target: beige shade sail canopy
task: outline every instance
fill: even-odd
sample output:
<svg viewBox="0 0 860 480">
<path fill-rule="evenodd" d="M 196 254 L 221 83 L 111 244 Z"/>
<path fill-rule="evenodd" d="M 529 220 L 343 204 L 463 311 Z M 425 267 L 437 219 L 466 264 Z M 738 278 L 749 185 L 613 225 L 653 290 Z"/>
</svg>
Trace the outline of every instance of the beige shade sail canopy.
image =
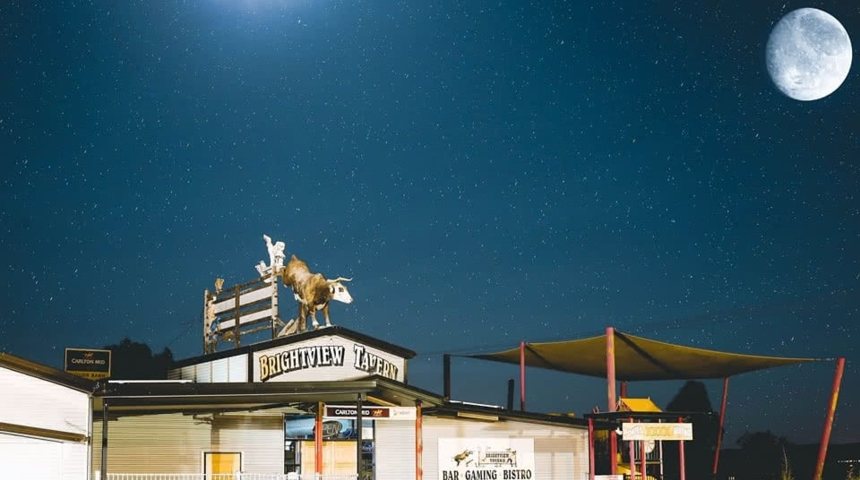
<svg viewBox="0 0 860 480">
<path fill-rule="evenodd" d="M 743 373 L 780 366 L 816 361 L 821 359 L 765 356 L 733 353 L 690 347 L 662 342 L 615 331 L 614 348 L 616 379 L 623 381 L 668 380 L 724 378 Z M 525 365 L 529 366 L 603 378 L 607 377 L 607 335 L 588 338 L 563 341 L 525 344 Z M 470 357 L 520 365 L 520 348 L 514 348 L 493 353 L 467 355 Z"/>
</svg>

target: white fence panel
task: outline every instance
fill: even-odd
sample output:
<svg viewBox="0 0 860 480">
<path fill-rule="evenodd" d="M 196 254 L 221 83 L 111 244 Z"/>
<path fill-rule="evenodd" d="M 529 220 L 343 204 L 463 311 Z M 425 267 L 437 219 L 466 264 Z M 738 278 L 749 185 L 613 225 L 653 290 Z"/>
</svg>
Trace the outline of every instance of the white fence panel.
<svg viewBox="0 0 860 480">
<path fill-rule="evenodd" d="M 109 473 L 106 480 L 357 480 L 357 475 L 325 475 L 307 474 L 303 475 L 291 474 L 240 473 L 232 474 L 152 474 L 130 473 Z"/>
</svg>

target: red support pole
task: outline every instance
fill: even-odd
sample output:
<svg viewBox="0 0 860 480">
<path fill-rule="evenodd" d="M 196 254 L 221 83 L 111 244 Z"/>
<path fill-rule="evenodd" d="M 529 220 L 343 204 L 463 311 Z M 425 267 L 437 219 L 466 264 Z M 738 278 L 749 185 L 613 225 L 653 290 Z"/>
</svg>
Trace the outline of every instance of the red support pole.
<svg viewBox="0 0 860 480">
<path fill-rule="evenodd" d="M 526 397 L 525 382 L 525 342 L 521 340 L 520 347 L 520 400 L 521 402 L 520 407 L 521 411 L 525 411 L 525 401 Z"/>
<path fill-rule="evenodd" d="M 323 402 L 318 402 L 318 406 L 315 421 L 314 437 L 315 455 L 315 472 L 318 476 L 322 476 L 323 470 L 323 418 L 325 406 Z"/>
<path fill-rule="evenodd" d="M 635 452 L 635 441 L 628 441 L 629 466 L 630 472 L 630 479 L 635 479 L 636 475 Z"/>
<path fill-rule="evenodd" d="M 614 331 L 614 327 L 606 327 L 606 352 L 607 374 L 607 392 L 608 412 L 616 412 L 616 396 L 615 387 L 616 383 L 615 360 Z M 610 472 L 613 476 L 617 474 L 617 436 L 613 428 L 609 433 L 610 439 Z"/>
<path fill-rule="evenodd" d="M 595 460 L 594 437 L 594 422 L 592 418 L 588 418 L 588 431 L 589 453 L 589 480 L 595 480 Z"/>
<path fill-rule="evenodd" d="M 725 421 L 727 402 L 727 395 L 728 391 L 729 377 L 725 377 L 723 380 L 723 391 L 722 395 L 718 430 L 717 434 L 715 454 L 714 459 L 712 473 L 715 477 L 717 475 L 720 452 L 723 435 Z"/>
<path fill-rule="evenodd" d="M 682 439 L 679 443 L 679 452 L 680 474 L 680 480 L 686 480 L 685 463 L 685 443 Z M 679 417 L 677 422 L 683 422 L 683 418 Z"/>
<path fill-rule="evenodd" d="M 624 398 L 628 397 L 628 383 L 627 381 L 623 381 L 621 382 L 620 383 L 620 398 Z"/>
<path fill-rule="evenodd" d="M 646 454 L 645 441 L 640 441 L 641 467 L 641 476 L 642 480 L 644 480 L 647 478 L 646 471 Z"/>
<path fill-rule="evenodd" d="M 631 440 L 632 441 L 628 441 L 629 466 L 630 474 L 630 478 L 631 480 L 635 479 L 636 474 L 635 453 L 635 442 Z M 634 421 L 631 417 L 627 420 L 631 423 Z"/>
<path fill-rule="evenodd" d="M 838 400 L 838 397 L 845 365 L 845 357 L 839 357 L 836 364 L 836 368 L 833 381 L 830 399 L 823 429 L 815 472 L 813 480 L 821 480 L 833 423 Z"/>
<path fill-rule="evenodd" d="M 416 441 L 415 445 L 416 451 L 416 472 L 415 476 L 416 480 L 423 480 L 423 417 L 421 400 L 416 401 L 416 418 L 415 427 Z"/>
</svg>

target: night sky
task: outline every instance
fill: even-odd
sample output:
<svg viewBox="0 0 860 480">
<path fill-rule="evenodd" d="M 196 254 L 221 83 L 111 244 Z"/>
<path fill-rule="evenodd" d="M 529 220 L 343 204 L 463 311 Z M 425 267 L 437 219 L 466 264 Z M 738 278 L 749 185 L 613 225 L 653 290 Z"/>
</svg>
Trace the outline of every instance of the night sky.
<svg viewBox="0 0 860 480">
<path fill-rule="evenodd" d="M 806 5 L 824 9 L 841 21 L 857 46 L 860 41 L 860 9 L 855 2 L 566 2 L 249 0 L 44 2 L 0 1 L 0 350 L 61 368 L 64 347 L 100 347 L 128 337 L 185 358 L 202 354 L 202 293 L 220 276 L 230 285 L 254 279 L 256 262 L 269 258 L 261 234 L 266 233 L 328 277 L 351 276 L 352 305 L 332 304 L 333 323 L 418 351 L 409 368 L 410 384 L 442 393 L 441 353 L 495 352 L 523 341 L 547 341 L 598 335 L 608 326 L 661 341 L 754 354 L 848 359 L 833 441 L 859 441 L 860 351 L 860 81 L 855 64 L 841 88 L 821 101 L 801 102 L 782 95 L 767 75 L 764 49 L 772 26 L 787 12 Z M 771 430 L 796 442 L 818 441 L 833 375 L 833 361 L 741 375 L 729 384 L 728 447 L 745 431 Z M 528 410 L 585 413 L 606 401 L 604 381 L 529 369 Z M 507 379 L 517 376 L 517 367 L 457 357 L 454 361 L 454 398 L 504 405 Z M 682 382 L 631 384 L 631 395 L 651 396 L 665 407 Z M 721 381 L 707 381 L 712 404 L 718 409 Z M 287 318 L 295 309 L 290 299 L 281 302 Z"/>
</svg>

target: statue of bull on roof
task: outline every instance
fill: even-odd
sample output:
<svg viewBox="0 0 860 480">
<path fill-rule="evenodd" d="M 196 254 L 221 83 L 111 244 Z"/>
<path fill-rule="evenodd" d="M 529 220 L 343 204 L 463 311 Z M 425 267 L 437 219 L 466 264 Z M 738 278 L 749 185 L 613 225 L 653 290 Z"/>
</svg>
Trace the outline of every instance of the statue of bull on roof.
<svg viewBox="0 0 860 480">
<path fill-rule="evenodd" d="M 281 269 L 280 275 L 284 284 L 292 289 L 299 306 L 298 313 L 298 332 L 304 332 L 307 327 L 307 318 L 310 314 L 314 329 L 320 328 L 316 316 L 316 312 L 322 309 L 325 320 L 325 327 L 331 326 L 329 311 L 329 304 L 332 299 L 347 304 L 351 303 L 353 299 L 343 282 L 351 281 L 351 278 L 338 277 L 334 279 L 327 279 L 320 273 L 312 273 L 305 262 L 292 255 L 288 264 Z"/>
</svg>

